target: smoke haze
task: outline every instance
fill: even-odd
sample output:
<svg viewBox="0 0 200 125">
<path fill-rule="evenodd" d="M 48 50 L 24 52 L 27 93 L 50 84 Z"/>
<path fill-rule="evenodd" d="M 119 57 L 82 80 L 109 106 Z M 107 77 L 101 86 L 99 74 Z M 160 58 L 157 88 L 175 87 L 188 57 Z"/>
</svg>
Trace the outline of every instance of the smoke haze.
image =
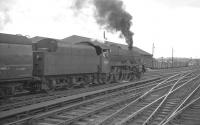
<svg viewBox="0 0 200 125">
<path fill-rule="evenodd" d="M 0 30 L 4 28 L 4 27 L 7 23 L 11 22 L 11 18 L 10 17 L 9 12 L 13 3 L 14 3 L 13 0 L 0 0 Z"/>
<path fill-rule="evenodd" d="M 98 25 L 99 25 L 104 28 L 108 31 L 113 32 L 117 32 L 118 30 L 121 34 L 120 37 L 124 37 L 129 47 L 129 49 L 132 49 L 133 41 L 132 39 L 133 33 L 134 32 L 130 31 L 132 17 L 129 13 L 125 11 L 123 2 L 120 0 L 76 0 L 74 6 L 75 9 L 80 10 L 87 4 L 91 4 L 92 3 L 95 8 L 94 17 Z"/>
</svg>

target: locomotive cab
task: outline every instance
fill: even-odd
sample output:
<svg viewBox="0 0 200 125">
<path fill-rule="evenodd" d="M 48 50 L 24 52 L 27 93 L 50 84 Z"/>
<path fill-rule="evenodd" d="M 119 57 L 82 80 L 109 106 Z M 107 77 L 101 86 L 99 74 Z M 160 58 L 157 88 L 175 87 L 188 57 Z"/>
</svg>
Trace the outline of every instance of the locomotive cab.
<svg viewBox="0 0 200 125">
<path fill-rule="evenodd" d="M 100 65 L 101 69 L 101 72 L 105 73 L 109 73 L 110 71 L 110 63 L 109 65 L 110 60 L 109 62 L 110 49 L 102 49 L 102 53 L 100 59 L 100 63 L 101 67 Z"/>
<path fill-rule="evenodd" d="M 103 48 L 102 53 L 105 58 L 109 58 L 110 52 L 112 50 L 108 49 L 104 49 Z"/>
<path fill-rule="evenodd" d="M 100 63 L 99 61 L 98 72 L 101 73 L 109 73 L 111 69 L 110 68 L 110 63 L 109 56 L 111 51 L 109 47 L 105 45 L 104 44 L 97 41 L 84 41 L 76 44 L 79 44 L 86 45 L 94 47 L 98 56 L 99 56 L 99 59 Z"/>
</svg>

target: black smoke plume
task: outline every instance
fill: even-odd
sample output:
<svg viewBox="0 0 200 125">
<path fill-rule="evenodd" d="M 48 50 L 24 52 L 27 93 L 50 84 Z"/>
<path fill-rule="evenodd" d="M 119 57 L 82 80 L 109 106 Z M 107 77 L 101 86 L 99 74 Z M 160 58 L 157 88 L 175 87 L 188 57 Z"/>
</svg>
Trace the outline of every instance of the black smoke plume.
<svg viewBox="0 0 200 125">
<path fill-rule="evenodd" d="M 120 37 L 124 37 L 126 41 L 129 46 L 129 49 L 132 49 L 133 43 L 133 38 L 132 40 L 133 33 L 134 32 L 130 31 L 132 17 L 129 13 L 125 11 L 123 2 L 120 0 L 76 0 L 75 5 L 74 3 L 74 8 L 78 9 L 76 10 L 81 10 L 86 4 L 90 4 L 92 3 L 94 5 L 95 9 L 94 17 L 95 17 L 97 24 L 98 24 L 103 27 L 109 31 L 114 32 L 112 31 L 117 31 L 121 32 Z"/>
</svg>

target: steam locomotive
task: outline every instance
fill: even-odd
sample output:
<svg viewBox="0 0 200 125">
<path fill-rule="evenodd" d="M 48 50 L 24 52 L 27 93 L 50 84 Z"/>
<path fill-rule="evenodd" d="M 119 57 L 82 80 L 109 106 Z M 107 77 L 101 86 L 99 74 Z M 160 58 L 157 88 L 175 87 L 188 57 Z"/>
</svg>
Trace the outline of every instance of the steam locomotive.
<svg viewBox="0 0 200 125">
<path fill-rule="evenodd" d="M 23 36 L 0 34 L 0 96 L 2 97 L 10 95 L 15 95 L 19 93 L 26 92 L 31 92 L 46 91 L 60 89 L 70 89 L 76 87 L 88 87 L 95 84 L 106 84 L 115 82 L 128 81 L 132 81 L 135 79 L 140 79 L 142 72 L 141 64 L 135 58 L 133 51 L 120 48 L 117 44 L 112 44 L 108 42 L 102 43 L 98 41 L 82 41 L 77 43 L 71 44 L 65 42 L 61 40 L 54 39 L 48 38 L 44 38 L 34 43 L 33 43 L 27 38 Z M 20 42 L 16 43 L 15 40 L 17 38 L 27 42 Z M 9 41 L 4 39 L 8 37 L 14 37 Z"/>
</svg>

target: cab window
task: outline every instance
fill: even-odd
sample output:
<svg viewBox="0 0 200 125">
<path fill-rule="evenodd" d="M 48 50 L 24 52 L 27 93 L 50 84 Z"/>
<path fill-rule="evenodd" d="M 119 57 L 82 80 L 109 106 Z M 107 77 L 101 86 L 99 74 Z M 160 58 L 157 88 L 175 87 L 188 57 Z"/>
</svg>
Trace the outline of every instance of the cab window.
<svg viewBox="0 0 200 125">
<path fill-rule="evenodd" d="M 107 58 L 109 57 L 110 49 L 103 49 L 103 56 Z"/>
</svg>

